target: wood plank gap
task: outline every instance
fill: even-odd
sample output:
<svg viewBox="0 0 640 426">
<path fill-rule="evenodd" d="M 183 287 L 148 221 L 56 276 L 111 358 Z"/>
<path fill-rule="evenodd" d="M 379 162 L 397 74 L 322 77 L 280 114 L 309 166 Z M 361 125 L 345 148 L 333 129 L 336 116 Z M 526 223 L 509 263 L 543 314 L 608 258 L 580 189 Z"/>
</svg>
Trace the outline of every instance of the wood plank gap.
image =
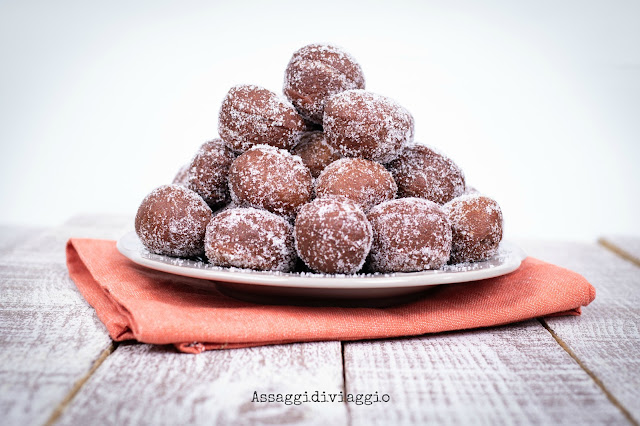
<svg viewBox="0 0 640 426">
<path fill-rule="evenodd" d="M 636 266 L 640 266 L 640 260 L 636 257 L 624 250 L 611 243 L 602 237 L 597 240 L 598 244 L 611 251 L 620 257 L 636 265 Z"/>
<path fill-rule="evenodd" d="M 553 330 L 543 318 L 537 318 L 542 325 L 552 336 L 556 341 L 576 362 L 603 392 L 612 404 L 617 407 L 631 424 L 635 426 L 640 426 L 638 422 L 624 406 L 620 403 L 616 397 L 612 395 L 601 380 L 581 361 L 573 351 Z"/>
<path fill-rule="evenodd" d="M 350 404 L 346 402 L 347 396 L 346 369 L 345 357 L 345 341 L 340 341 L 341 349 L 342 372 L 343 386 L 343 394 L 347 412 L 347 426 L 351 426 L 352 422 L 352 417 L 349 405 Z"/>
<path fill-rule="evenodd" d="M 114 352 L 118 345 L 116 342 L 112 341 L 110 345 L 105 349 L 104 349 L 86 374 L 75 383 L 73 387 L 65 397 L 54 410 L 50 417 L 44 425 L 45 426 L 52 426 L 60 417 L 66 408 L 84 385 L 106 359 Z"/>
</svg>

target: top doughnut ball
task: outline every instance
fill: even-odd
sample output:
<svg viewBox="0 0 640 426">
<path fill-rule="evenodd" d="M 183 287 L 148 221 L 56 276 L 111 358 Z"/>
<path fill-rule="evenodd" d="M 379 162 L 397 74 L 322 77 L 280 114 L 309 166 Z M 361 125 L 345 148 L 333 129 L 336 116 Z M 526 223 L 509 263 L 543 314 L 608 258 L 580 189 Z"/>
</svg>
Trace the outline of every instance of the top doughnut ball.
<svg viewBox="0 0 640 426">
<path fill-rule="evenodd" d="M 324 44 L 311 44 L 303 47 L 294 53 L 285 71 L 284 94 L 292 103 L 303 117 L 313 123 L 322 124 L 325 100 L 330 96 L 351 89 L 365 89 L 364 75 L 360 66 L 353 57 L 338 47 Z"/>
</svg>

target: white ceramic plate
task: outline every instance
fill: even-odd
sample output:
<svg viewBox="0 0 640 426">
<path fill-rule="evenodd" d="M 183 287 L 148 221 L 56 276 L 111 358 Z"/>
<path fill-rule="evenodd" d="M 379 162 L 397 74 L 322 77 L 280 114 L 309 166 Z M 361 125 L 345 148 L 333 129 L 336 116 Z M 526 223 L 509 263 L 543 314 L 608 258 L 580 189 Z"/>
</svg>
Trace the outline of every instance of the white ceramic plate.
<svg viewBox="0 0 640 426">
<path fill-rule="evenodd" d="M 178 275 L 208 280 L 213 282 L 189 280 L 188 283 L 208 290 L 215 288 L 233 297 L 261 303 L 276 303 L 301 301 L 305 303 L 315 300 L 336 300 L 369 301 L 371 305 L 385 305 L 399 302 L 404 297 L 418 293 L 436 285 L 460 283 L 485 279 L 504 275 L 517 269 L 526 255 L 521 249 L 512 243 L 502 242 L 498 254 L 492 258 L 482 262 L 446 266 L 441 269 L 408 273 L 336 275 L 327 275 L 308 273 L 288 273 L 257 271 L 233 268 L 221 268 L 199 261 L 175 258 L 151 253 L 142 245 L 135 232 L 131 231 L 123 236 L 117 243 L 118 251 L 137 264 L 156 270 Z"/>
</svg>

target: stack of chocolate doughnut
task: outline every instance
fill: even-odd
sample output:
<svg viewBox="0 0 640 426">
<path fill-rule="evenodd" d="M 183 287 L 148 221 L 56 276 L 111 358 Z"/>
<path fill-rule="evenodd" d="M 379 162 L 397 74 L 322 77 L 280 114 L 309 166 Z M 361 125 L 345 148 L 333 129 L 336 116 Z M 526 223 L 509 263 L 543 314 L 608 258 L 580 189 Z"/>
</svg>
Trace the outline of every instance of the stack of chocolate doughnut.
<svg viewBox="0 0 640 426">
<path fill-rule="evenodd" d="M 482 261 L 495 255 L 502 237 L 502 212 L 494 200 L 466 187 L 464 173 L 452 160 L 430 147 L 414 142 L 414 119 L 410 112 L 390 98 L 365 90 L 365 80 L 360 65 L 346 51 L 331 45 L 311 44 L 294 52 L 285 72 L 284 97 L 256 85 L 240 85 L 231 88 L 222 102 L 218 119 L 219 138 L 203 144 L 190 163 L 181 169 L 172 183 L 155 189 L 142 201 L 135 219 L 136 232 L 147 250 L 159 254 L 180 257 L 205 256 L 212 265 L 287 272 L 299 271 L 335 274 L 409 272 L 442 268 L 445 264 Z"/>
</svg>

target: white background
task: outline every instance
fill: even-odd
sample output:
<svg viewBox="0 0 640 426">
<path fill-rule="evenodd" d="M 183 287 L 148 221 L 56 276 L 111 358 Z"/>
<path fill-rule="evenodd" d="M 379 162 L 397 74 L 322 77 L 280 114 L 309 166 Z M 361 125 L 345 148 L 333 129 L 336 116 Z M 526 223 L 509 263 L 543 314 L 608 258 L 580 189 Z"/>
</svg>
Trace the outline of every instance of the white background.
<svg viewBox="0 0 640 426">
<path fill-rule="evenodd" d="M 507 238 L 532 237 L 590 240 L 608 233 L 640 234 L 638 219 L 640 208 L 640 1 L 443 1 L 349 2 L 345 0 L 313 2 L 168 2 L 156 1 L 66 2 L 0 1 L 0 200 L 0 224 L 55 225 L 78 213 L 121 213 L 133 216 L 143 196 L 156 186 L 169 182 L 202 142 L 217 136 L 217 112 L 227 89 L 237 83 L 255 83 L 280 93 L 285 66 L 295 49 L 312 42 L 331 42 L 342 46 L 362 64 L 369 90 L 395 98 L 412 112 L 416 120 L 416 140 L 435 146 L 455 160 L 465 171 L 468 183 L 497 199 L 504 210 Z"/>
</svg>

